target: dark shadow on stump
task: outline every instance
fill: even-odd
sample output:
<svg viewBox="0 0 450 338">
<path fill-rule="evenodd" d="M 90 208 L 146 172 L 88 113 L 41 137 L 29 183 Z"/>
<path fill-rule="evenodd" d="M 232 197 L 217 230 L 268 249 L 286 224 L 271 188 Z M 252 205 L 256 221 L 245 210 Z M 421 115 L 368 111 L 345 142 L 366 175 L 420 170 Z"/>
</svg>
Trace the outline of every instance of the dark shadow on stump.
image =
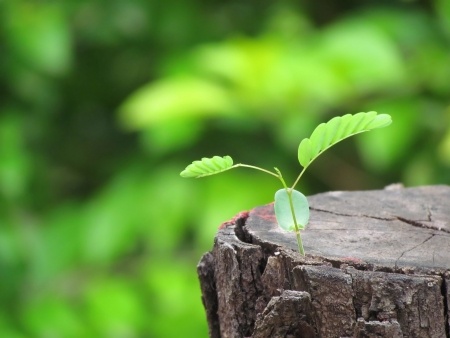
<svg viewBox="0 0 450 338">
<path fill-rule="evenodd" d="M 272 204 L 256 208 L 218 231 L 212 251 L 205 254 L 198 265 L 198 273 L 211 337 L 306 337 L 419 337 L 449 337 L 448 310 L 449 306 L 448 285 L 450 278 L 450 186 L 431 186 L 415 188 L 401 188 L 356 192 L 332 192 L 310 196 L 311 216 L 309 227 L 302 233 L 306 253 L 305 257 L 299 256 L 294 234 L 282 231 L 276 224 Z"/>
</svg>

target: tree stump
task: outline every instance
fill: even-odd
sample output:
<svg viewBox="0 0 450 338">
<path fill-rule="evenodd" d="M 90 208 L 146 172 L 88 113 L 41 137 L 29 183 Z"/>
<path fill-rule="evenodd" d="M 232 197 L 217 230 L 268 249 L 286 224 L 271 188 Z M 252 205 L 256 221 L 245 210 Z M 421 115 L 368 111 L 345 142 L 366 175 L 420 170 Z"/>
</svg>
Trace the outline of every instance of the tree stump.
<svg viewBox="0 0 450 338">
<path fill-rule="evenodd" d="M 274 337 L 449 337 L 450 227 L 450 186 L 434 186 L 407 188 L 395 186 L 382 190 L 347 192 L 328 192 L 309 197 L 311 214 L 309 226 L 302 233 L 306 256 L 302 257 L 298 252 L 294 233 L 286 233 L 277 226 L 272 204 L 259 207 L 240 215 L 220 228 L 216 236 L 213 249 L 203 256 L 198 266 L 198 271 L 211 337 L 251 337 L 255 338 Z"/>
</svg>

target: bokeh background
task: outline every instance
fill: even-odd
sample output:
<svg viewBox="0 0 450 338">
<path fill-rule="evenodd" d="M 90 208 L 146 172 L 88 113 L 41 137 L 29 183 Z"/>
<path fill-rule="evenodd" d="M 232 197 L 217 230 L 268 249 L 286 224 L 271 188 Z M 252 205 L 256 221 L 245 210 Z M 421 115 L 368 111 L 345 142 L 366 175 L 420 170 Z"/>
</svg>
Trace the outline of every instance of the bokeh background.
<svg viewBox="0 0 450 338">
<path fill-rule="evenodd" d="M 0 10 L 0 337 L 56 337 L 208 337 L 195 269 L 201 254 L 211 248 L 218 225 L 240 211 L 271 202 L 278 183 L 275 178 L 243 168 L 200 180 L 179 178 L 179 174 L 189 162 L 204 156 L 231 155 L 236 161 L 268 168 L 279 167 L 291 183 L 299 171 L 296 153 L 301 138 L 308 137 L 316 125 L 334 116 L 372 110 L 392 115 L 394 123 L 388 128 L 364 134 L 337 145 L 311 167 L 298 188 L 308 195 L 329 190 L 376 189 L 398 181 L 408 186 L 450 183 L 450 1 L 385 1 L 161 0 L 100 0 L 46 1 L 2 0 Z"/>
</svg>

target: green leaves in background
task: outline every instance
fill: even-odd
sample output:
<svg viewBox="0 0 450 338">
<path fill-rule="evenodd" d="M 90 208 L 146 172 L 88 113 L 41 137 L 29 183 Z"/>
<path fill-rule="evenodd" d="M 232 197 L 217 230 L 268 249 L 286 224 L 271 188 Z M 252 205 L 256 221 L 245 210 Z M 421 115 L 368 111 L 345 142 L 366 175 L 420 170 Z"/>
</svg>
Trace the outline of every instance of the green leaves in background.
<svg viewBox="0 0 450 338">
<path fill-rule="evenodd" d="M 286 189 L 279 189 L 275 194 L 274 209 L 277 221 L 279 226 L 286 231 L 295 231 L 295 225 L 293 219 L 291 208 L 289 200 L 288 193 Z M 297 222 L 299 230 L 303 230 L 309 221 L 309 204 L 305 195 L 298 191 L 293 189 L 289 192 L 291 193 L 292 201 L 293 205 L 292 205 Z"/>
<path fill-rule="evenodd" d="M 194 268 L 201 254 L 210 249 L 217 225 L 242 210 L 270 202 L 280 182 L 245 170 L 195 183 L 178 177 L 179 168 L 196 156 L 215 150 L 231 152 L 238 158 L 269 168 L 276 162 L 288 178 L 296 174 L 298 165 L 289 159 L 297 150 L 298 138 L 337 114 L 363 108 L 391 114 L 396 125 L 349 141 L 318 162 L 314 174 L 301 182 L 304 194 L 343 188 L 368 189 L 403 180 L 407 185 L 449 183 L 449 128 L 450 66 L 448 54 L 450 18 L 448 0 L 383 5 L 373 2 L 346 4 L 335 2 L 326 13 L 321 10 L 324 1 L 289 6 L 284 2 L 237 2 L 192 0 L 183 4 L 176 0 L 162 2 L 133 0 L 37 2 L 14 0 L 0 2 L 0 28 L 2 32 L 0 136 L 0 266 L 2 286 L 0 291 L 0 331 L 4 337 L 180 337 L 207 337 L 207 327 Z M 240 194 L 243 182 L 251 188 Z"/>
<path fill-rule="evenodd" d="M 235 115 L 234 112 L 232 99 L 226 89 L 212 81 L 192 76 L 179 76 L 153 82 L 149 85 L 142 87 L 127 99 L 120 109 L 124 124 L 131 129 L 141 129 L 164 121 L 187 117 L 198 118 L 212 116 L 226 116 Z"/>
<path fill-rule="evenodd" d="M 406 160 L 405 156 L 410 156 L 408 150 L 412 148 L 414 143 L 418 136 L 423 125 L 429 123 L 434 124 L 435 117 L 428 115 L 429 118 L 425 119 L 421 118 L 420 106 L 427 104 L 418 99 L 412 98 L 407 100 L 400 98 L 391 98 L 374 102 L 372 108 L 375 110 L 389 112 L 395 122 L 395 127 L 381 129 L 374 133 L 367 133 L 363 136 L 356 139 L 356 143 L 359 147 L 359 154 L 367 167 L 379 173 L 386 172 L 397 166 L 401 166 L 402 161 Z M 376 157 L 372 156 L 376 153 Z"/>
<path fill-rule="evenodd" d="M 298 150 L 298 157 L 300 164 L 304 167 L 308 167 L 312 161 L 317 158 L 320 154 L 333 145 L 351 136 L 377 128 L 385 127 L 391 123 L 392 121 L 390 116 L 386 114 L 377 115 L 377 113 L 372 111 L 367 113 L 360 113 L 353 115 L 349 114 L 332 118 L 330 121 L 320 124 L 313 132 L 310 138 L 306 138 L 301 141 Z"/>
<path fill-rule="evenodd" d="M 72 38 L 70 34 L 69 22 L 66 19 L 63 6 L 57 3 L 40 4 L 36 3 L 20 1 L 12 1 L 5 3 L 4 22 L 8 33 L 6 34 L 7 42 L 12 51 L 17 58 L 14 65 L 21 68 L 25 65 L 35 71 L 44 73 L 51 76 L 61 76 L 68 71 L 72 61 Z"/>
<path fill-rule="evenodd" d="M 22 137 L 25 126 L 25 119 L 19 114 L 17 110 L 10 110 L 4 109 L 3 113 L 0 117 L 0 196 L 4 196 L 9 200 L 17 202 L 24 199 L 32 170 L 30 155 Z"/>
</svg>

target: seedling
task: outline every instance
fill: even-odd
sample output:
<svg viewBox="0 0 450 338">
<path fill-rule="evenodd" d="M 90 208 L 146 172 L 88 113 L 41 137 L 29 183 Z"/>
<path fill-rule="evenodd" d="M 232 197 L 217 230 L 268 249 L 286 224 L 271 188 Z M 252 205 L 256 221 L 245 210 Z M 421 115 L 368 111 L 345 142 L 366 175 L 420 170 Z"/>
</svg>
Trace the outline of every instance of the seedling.
<svg viewBox="0 0 450 338">
<path fill-rule="evenodd" d="M 275 167 L 274 172 L 256 166 L 239 163 L 233 165 L 233 159 L 229 156 L 215 156 L 211 158 L 203 158 L 187 166 L 180 174 L 182 177 L 191 178 L 199 178 L 223 172 L 233 168 L 244 167 L 262 171 L 279 179 L 283 187 L 275 193 L 274 209 L 278 225 L 284 230 L 295 232 L 300 254 L 304 256 L 304 251 L 300 231 L 304 230 L 309 220 L 309 205 L 306 196 L 300 192 L 294 189 L 299 182 L 304 173 L 314 160 L 326 150 L 337 143 L 351 136 L 375 129 L 388 126 L 392 121 L 391 116 L 387 114 L 380 114 L 373 111 L 365 113 L 349 114 L 342 116 L 335 117 L 328 121 L 317 126 L 309 138 L 306 138 L 301 141 L 298 148 L 298 159 L 300 164 L 303 168 L 291 187 L 288 187 L 279 169 Z"/>
</svg>

